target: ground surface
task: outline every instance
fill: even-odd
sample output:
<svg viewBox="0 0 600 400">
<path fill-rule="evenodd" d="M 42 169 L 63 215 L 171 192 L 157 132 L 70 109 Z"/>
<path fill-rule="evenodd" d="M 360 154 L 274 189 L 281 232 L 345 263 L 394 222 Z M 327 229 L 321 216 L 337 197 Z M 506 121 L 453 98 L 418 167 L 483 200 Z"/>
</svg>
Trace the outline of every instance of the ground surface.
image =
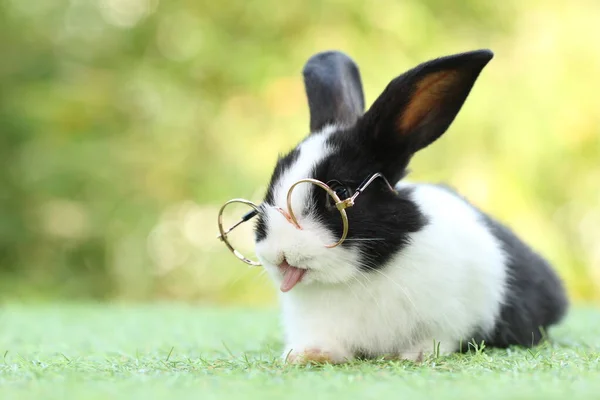
<svg viewBox="0 0 600 400">
<path fill-rule="evenodd" d="M 580 308 L 574 311 L 562 326 L 549 332 L 554 341 L 533 350 L 494 351 L 426 360 L 421 366 L 405 362 L 366 362 L 337 367 L 283 367 L 279 365 L 280 335 L 276 313 L 267 311 L 206 309 L 177 305 L 139 306 L 24 306 L 7 305 L 0 307 L 0 399 L 198 399 L 251 398 L 311 399 L 350 398 L 455 399 L 600 399 L 600 310 Z"/>
</svg>

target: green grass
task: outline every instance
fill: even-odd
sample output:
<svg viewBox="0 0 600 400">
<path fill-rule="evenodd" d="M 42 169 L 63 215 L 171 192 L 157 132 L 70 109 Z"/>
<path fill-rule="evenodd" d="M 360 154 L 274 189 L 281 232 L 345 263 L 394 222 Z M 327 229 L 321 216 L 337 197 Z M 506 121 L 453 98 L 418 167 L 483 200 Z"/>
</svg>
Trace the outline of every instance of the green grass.
<svg viewBox="0 0 600 400">
<path fill-rule="evenodd" d="M 506 351 L 495 350 L 428 359 L 421 365 L 404 362 L 357 362 L 342 366 L 285 367 L 279 364 L 280 332 L 276 313 L 268 310 L 215 309 L 166 304 L 142 306 L 77 305 L 31 306 L 4 305 L 0 312 L 0 399 L 159 399 L 192 399 L 250 398 L 321 399 L 338 398 L 467 399 L 474 398 L 497 399 L 600 399 L 600 310 L 581 308 L 573 311 L 563 325 L 550 331 L 551 341 L 533 350 L 513 349 Z"/>
</svg>

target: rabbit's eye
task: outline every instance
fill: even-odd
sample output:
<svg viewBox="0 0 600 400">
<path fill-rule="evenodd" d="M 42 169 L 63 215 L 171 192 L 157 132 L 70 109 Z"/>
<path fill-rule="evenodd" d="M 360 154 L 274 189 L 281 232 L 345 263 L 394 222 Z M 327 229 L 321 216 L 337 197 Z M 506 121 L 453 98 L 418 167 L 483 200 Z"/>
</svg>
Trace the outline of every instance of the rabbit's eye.
<svg viewBox="0 0 600 400">
<path fill-rule="evenodd" d="M 337 181 L 328 181 L 328 186 L 336 193 L 340 200 L 345 200 L 351 196 L 351 191 L 349 187 Z M 326 196 L 326 203 L 328 208 L 335 209 L 335 202 L 333 198 L 328 194 Z"/>
<path fill-rule="evenodd" d="M 335 192 L 341 200 L 344 200 L 350 197 L 350 192 L 348 188 L 344 186 L 340 186 L 334 189 Z"/>
</svg>

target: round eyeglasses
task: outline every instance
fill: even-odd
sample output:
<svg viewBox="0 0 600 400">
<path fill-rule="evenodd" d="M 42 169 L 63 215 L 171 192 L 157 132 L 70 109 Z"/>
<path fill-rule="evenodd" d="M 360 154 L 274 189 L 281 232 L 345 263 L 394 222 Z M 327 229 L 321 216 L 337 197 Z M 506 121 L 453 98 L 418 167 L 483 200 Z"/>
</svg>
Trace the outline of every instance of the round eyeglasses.
<svg viewBox="0 0 600 400">
<path fill-rule="evenodd" d="M 333 248 L 342 244 L 347 239 L 349 224 L 346 209 L 354 206 L 356 198 L 377 178 L 381 178 L 390 190 L 395 190 L 381 173 L 376 173 L 371 175 L 360 184 L 353 194 L 343 199 L 327 184 L 319 180 L 309 178 L 298 180 L 289 188 L 286 199 L 287 211 L 281 208 L 264 204 L 258 205 L 246 199 L 233 199 L 226 202 L 220 209 L 218 215 L 218 227 L 221 234 L 217 236 L 238 259 L 251 266 L 260 266 L 261 264 L 253 253 L 254 244 L 253 231 L 239 232 L 239 227 L 261 213 L 267 208 L 273 208 L 282 214 L 296 229 L 303 230 L 292 206 L 292 196 L 295 190 L 303 184 L 311 185 L 318 191 L 323 191 L 327 201 L 336 209 L 340 217 L 342 232 L 339 240 L 323 244 L 327 248 Z M 239 237 L 233 238 L 234 229 Z M 230 226 L 225 231 L 224 226 Z"/>
</svg>

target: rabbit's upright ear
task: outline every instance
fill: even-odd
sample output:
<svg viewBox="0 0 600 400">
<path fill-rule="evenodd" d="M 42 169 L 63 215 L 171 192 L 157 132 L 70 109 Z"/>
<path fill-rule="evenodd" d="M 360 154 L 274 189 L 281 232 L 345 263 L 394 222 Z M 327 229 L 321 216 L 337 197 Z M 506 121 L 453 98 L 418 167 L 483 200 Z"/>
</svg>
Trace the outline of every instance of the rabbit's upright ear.
<svg viewBox="0 0 600 400">
<path fill-rule="evenodd" d="M 392 80 L 383 92 L 361 119 L 357 127 L 365 142 L 372 145 L 377 157 L 388 169 L 393 171 L 392 175 L 400 173 L 414 153 L 430 144 L 441 136 L 448 128 L 458 113 L 470 92 L 481 71 L 494 56 L 490 50 L 479 50 L 435 59 L 417 66 Z"/>
<path fill-rule="evenodd" d="M 303 69 L 303 76 L 310 114 L 310 128 L 311 132 L 319 131 L 327 125 L 334 124 L 346 127 L 354 125 L 364 111 L 364 96 L 359 69 L 353 60 L 344 53 L 337 51 L 328 51 L 315 54 L 307 61 Z"/>
</svg>

